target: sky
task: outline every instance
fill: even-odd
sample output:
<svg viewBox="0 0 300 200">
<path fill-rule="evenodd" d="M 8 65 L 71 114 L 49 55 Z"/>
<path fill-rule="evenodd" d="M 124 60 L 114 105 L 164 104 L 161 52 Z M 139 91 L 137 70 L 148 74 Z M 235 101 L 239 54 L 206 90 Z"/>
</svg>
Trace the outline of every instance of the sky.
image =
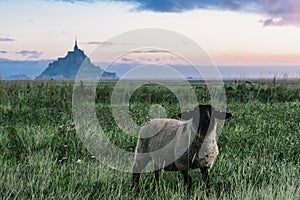
<svg viewBox="0 0 300 200">
<path fill-rule="evenodd" d="M 11 0 L 0 0 L 0 59 L 21 60 L 53 60 L 65 56 L 67 51 L 71 51 L 74 45 L 74 41 L 77 36 L 79 48 L 83 49 L 88 56 L 97 48 L 104 48 L 113 44 L 106 42 L 114 36 L 132 30 L 144 28 L 157 28 L 171 30 L 184 35 L 200 45 L 217 65 L 242 66 L 264 66 L 275 65 L 284 66 L 291 65 L 300 66 L 300 0 L 187 0 L 59 0 L 29 0 L 25 1 Z M 104 52 L 102 59 L 92 61 L 101 62 L 110 56 Z M 163 57 L 165 52 L 157 52 L 156 56 Z M 133 55 L 130 59 L 138 59 Z M 129 61 L 124 58 L 124 62 Z"/>
</svg>

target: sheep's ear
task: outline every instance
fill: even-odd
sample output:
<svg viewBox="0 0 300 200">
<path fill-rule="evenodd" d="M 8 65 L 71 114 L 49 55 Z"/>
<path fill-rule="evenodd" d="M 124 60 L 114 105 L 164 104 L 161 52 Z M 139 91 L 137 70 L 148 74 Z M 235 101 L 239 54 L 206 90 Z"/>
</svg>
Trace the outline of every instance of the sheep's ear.
<svg viewBox="0 0 300 200">
<path fill-rule="evenodd" d="M 178 114 L 178 117 L 184 120 L 188 120 L 194 117 L 195 116 L 195 112 L 192 110 L 193 111 L 188 111 Z"/>
<path fill-rule="evenodd" d="M 224 112 L 216 111 L 214 113 L 213 111 L 213 116 L 218 119 L 225 120 L 223 119 L 228 119 L 229 118 L 233 116 L 231 115 L 233 114 Z"/>
</svg>

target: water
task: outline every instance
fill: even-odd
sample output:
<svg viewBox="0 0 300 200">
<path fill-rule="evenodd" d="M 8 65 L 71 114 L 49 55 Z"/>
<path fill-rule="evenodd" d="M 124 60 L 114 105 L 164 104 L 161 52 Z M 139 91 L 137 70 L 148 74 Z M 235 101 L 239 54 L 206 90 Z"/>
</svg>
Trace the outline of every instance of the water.
<svg viewBox="0 0 300 200">
<path fill-rule="evenodd" d="M 300 65 L 298 66 L 233 66 L 222 66 L 218 67 L 219 72 L 224 80 L 235 80 L 264 79 L 273 79 L 274 77 L 277 79 L 300 79 Z M 8 79 L 8 77 L 18 75 L 25 75 L 34 78 L 38 76 L 46 69 L 51 60 L 39 61 L 16 61 L 0 60 L 0 74 L 3 79 Z M 171 66 L 171 68 L 175 70 L 180 74 L 186 78 L 193 80 L 201 80 L 203 79 L 199 73 L 194 67 L 190 66 Z M 128 64 L 116 64 L 109 67 L 106 71 L 116 72 L 118 77 L 121 77 L 131 70 L 132 71 L 136 66 Z M 157 77 L 157 79 L 163 79 L 165 74 L 168 79 L 172 78 L 171 74 L 174 72 L 168 74 L 165 69 L 159 71 L 157 67 L 155 67 L 155 71 L 153 77 Z M 137 78 L 144 77 L 143 74 L 136 74 Z M 103 63 L 95 64 L 104 68 Z M 145 73 L 150 73 L 147 69 Z M 174 79 L 177 77 L 176 75 Z"/>
<path fill-rule="evenodd" d="M 273 79 L 274 77 L 277 79 L 300 79 L 300 65 L 298 66 L 257 66 L 253 67 L 249 66 L 244 66 L 240 67 L 236 66 L 223 66 L 217 67 L 223 80 L 234 80 L 263 79 Z M 177 71 L 185 77 L 189 79 L 196 80 L 203 80 L 201 75 L 194 67 L 190 66 L 173 66 L 171 67 Z M 118 77 L 123 77 L 127 72 L 135 70 L 134 67 L 130 65 L 113 65 L 115 66 L 110 66 L 107 70 L 114 72 L 116 72 Z M 156 72 L 158 73 L 160 78 L 162 76 L 160 72 Z M 165 72 L 162 70 L 163 74 Z M 143 77 L 142 75 L 139 76 Z"/>
</svg>

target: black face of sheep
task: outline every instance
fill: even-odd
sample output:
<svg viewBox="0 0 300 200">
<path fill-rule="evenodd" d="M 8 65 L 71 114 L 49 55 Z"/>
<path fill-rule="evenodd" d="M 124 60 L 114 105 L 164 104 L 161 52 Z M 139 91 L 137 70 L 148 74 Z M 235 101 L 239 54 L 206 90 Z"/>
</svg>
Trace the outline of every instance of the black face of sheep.
<svg viewBox="0 0 300 200">
<path fill-rule="evenodd" d="M 222 120 L 230 118 L 233 115 L 230 113 L 228 113 L 217 111 L 213 106 L 209 105 L 197 105 L 193 110 L 184 112 L 179 114 L 178 113 L 178 117 L 184 120 L 188 120 L 193 119 L 193 125 L 194 123 L 196 127 L 197 125 L 197 132 L 205 135 L 207 132 L 211 122 L 214 118 Z"/>
<path fill-rule="evenodd" d="M 210 189 L 209 176 L 209 170 L 215 160 L 218 153 L 218 149 L 216 141 L 216 119 L 220 119 L 222 120 L 230 118 L 232 115 L 229 113 L 218 111 L 210 105 L 198 105 L 193 110 L 184 112 L 178 115 L 181 119 L 186 120 L 192 119 L 192 121 L 181 121 L 172 119 L 154 119 L 144 125 L 139 134 L 139 139 L 136 149 L 136 153 L 145 153 L 157 148 L 159 144 L 167 144 L 170 142 L 168 137 L 164 137 L 167 135 L 176 135 L 178 130 L 185 133 L 192 133 L 197 135 L 188 148 L 188 153 L 183 155 L 172 163 L 162 168 L 159 168 L 154 170 L 155 178 L 155 186 L 159 180 L 159 171 L 162 169 L 169 171 L 179 171 L 183 174 L 184 180 L 184 184 L 188 186 L 188 192 L 189 194 L 192 184 L 192 179 L 188 172 L 189 169 L 193 169 L 200 168 L 202 176 L 208 190 Z M 133 170 L 132 188 L 137 192 L 139 191 L 139 184 L 140 174 L 147 164 L 149 162 L 156 159 L 153 157 L 141 157 L 137 156 L 134 163 Z M 145 138 L 140 138 L 143 133 L 148 133 L 152 131 L 156 133 L 155 137 Z M 158 131 L 152 127 L 157 127 L 158 124 L 164 124 L 164 128 Z M 191 123 L 193 128 L 187 125 Z M 181 136 L 177 139 L 182 140 Z M 174 155 L 166 155 L 171 157 Z M 184 127 L 181 130 L 180 127 Z M 195 154 L 191 156 L 190 154 Z"/>
</svg>

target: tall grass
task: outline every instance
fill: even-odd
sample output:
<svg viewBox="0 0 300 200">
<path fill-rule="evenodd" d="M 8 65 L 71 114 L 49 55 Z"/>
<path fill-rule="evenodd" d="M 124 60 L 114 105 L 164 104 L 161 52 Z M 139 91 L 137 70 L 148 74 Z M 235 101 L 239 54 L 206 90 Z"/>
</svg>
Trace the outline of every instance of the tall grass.
<svg viewBox="0 0 300 200">
<path fill-rule="evenodd" d="M 87 151 L 77 136 L 72 117 L 72 98 L 73 82 L 0 81 L 0 88 L 0 189 L 0 196 L 4 199 L 155 199 L 186 199 L 186 193 L 180 173 L 165 172 L 161 173 L 161 181 L 156 192 L 150 192 L 153 181 L 153 174 L 142 174 L 142 190 L 139 197 L 133 196 L 130 189 L 131 179 L 131 174 L 118 171 L 109 168 L 98 161 Z M 218 140 L 220 154 L 211 170 L 212 191 L 209 199 L 300 199 L 300 139 L 300 85 L 290 85 L 286 83 L 270 84 L 261 82 L 256 84 L 238 83 L 226 83 L 225 88 L 227 93 L 228 111 L 233 113 L 233 117 L 226 122 L 224 129 Z M 144 124 L 149 119 L 149 110 L 153 104 L 162 104 L 166 110 L 168 117 L 175 118 L 180 109 L 176 97 L 167 88 L 153 84 L 149 84 L 135 91 L 130 101 L 131 116 L 137 124 Z M 110 98 L 115 82 L 101 82 L 98 87 L 95 101 L 98 120 L 107 135 L 113 143 L 128 151 L 133 151 L 136 143 L 136 137 L 124 133 L 117 125 L 113 118 L 111 111 Z M 200 172 L 196 170 L 190 172 L 194 181 L 190 199 L 207 199 Z M 205 84 L 192 83 L 200 103 L 209 103 L 209 95 Z M 177 82 L 179 93 L 182 87 Z"/>
</svg>

